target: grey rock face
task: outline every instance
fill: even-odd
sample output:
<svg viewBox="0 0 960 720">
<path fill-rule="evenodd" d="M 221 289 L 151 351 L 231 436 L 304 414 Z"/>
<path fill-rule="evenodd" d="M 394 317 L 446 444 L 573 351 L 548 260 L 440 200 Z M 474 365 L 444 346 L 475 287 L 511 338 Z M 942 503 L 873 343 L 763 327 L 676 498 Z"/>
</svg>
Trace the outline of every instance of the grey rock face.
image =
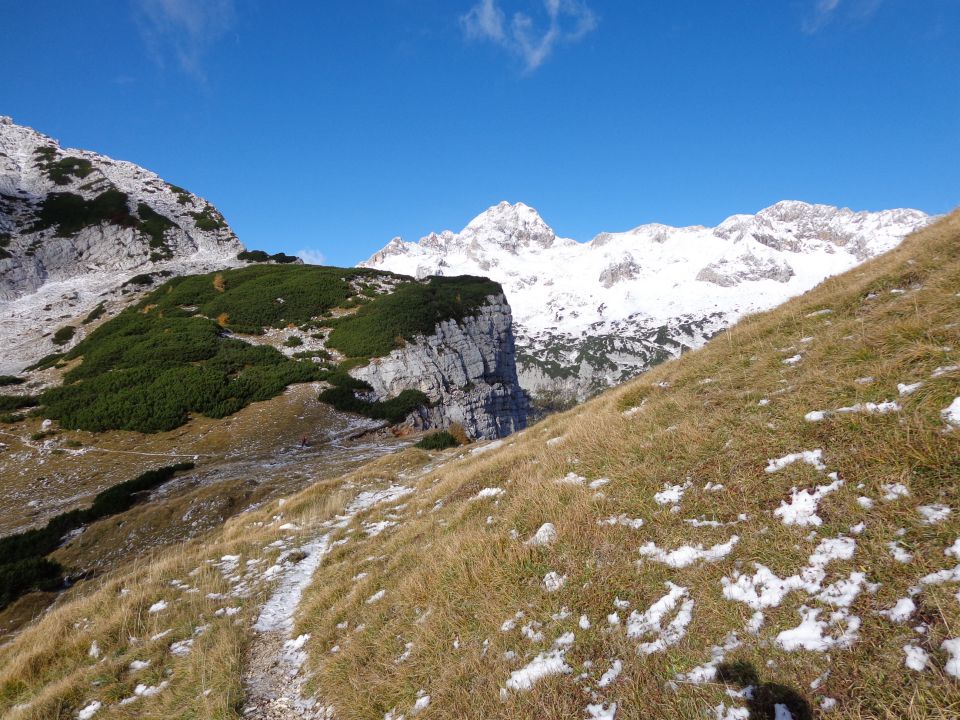
<svg viewBox="0 0 960 720">
<path fill-rule="evenodd" d="M 473 316 L 459 321 L 448 320 L 438 324 L 433 333 L 351 372 L 353 376 L 366 381 L 372 386 L 375 399 L 381 400 L 394 397 L 406 389 L 418 389 L 428 396 L 432 404 L 407 419 L 417 429 L 447 428 L 453 423 L 460 423 L 471 438 L 499 438 L 527 426 L 528 401 L 518 382 L 515 360 L 511 310 L 504 295 L 488 297 L 488 303 Z"/>
<path fill-rule="evenodd" d="M 115 160 L 89 151 L 61 149 L 56 141 L 30 128 L 16 125 L 8 117 L 0 121 L 0 235 L 4 245 L 0 254 L 0 300 L 13 300 L 35 292 L 46 283 L 77 280 L 89 275 L 121 271 L 142 272 L 183 262 L 222 260 L 231 262 L 243 247 L 212 205 L 201 198 L 168 184 L 154 174 L 131 163 Z M 122 192 L 127 198 L 127 215 L 122 222 L 90 222 L 68 233 L 59 232 L 57 227 L 44 227 L 39 221 L 44 203 L 52 194 L 68 194 L 79 201 L 90 202 L 107 191 Z M 150 218 L 150 212 L 164 223 L 159 238 L 153 238 L 135 225 Z"/>
<path fill-rule="evenodd" d="M 241 264 L 235 255 L 244 248 L 214 207 L 196 195 L 167 183 L 145 168 L 84 150 L 62 149 L 54 139 L 0 116 L 0 348 L 0 374 L 14 374 L 51 352 L 70 349 L 53 344 L 53 331 L 68 324 L 77 327 L 73 342 L 79 342 L 86 333 L 82 321 L 98 304 L 105 303 L 109 314 L 119 311 L 127 299 L 124 284 L 135 275 L 151 273 L 158 280 L 166 276 L 200 273 Z M 77 206 L 89 205 L 108 192 L 115 198 L 125 196 L 125 208 L 117 201 L 108 211 L 89 215 Z M 50 211 L 50 198 L 68 203 L 55 212 Z M 44 207 L 52 214 L 44 217 Z"/>
<path fill-rule="evenodd" d="M 599 277 L 600 284 L 605 288 L 609 289 L 614 285 L 622 281 L 635 279 L 640 272 L 640 268 L 631 256 L 625 256 L 621 262 L 610 265 L 603 270 Z"/>
<path fill-rule="evenodd" d="M 745 281 L 755 281 L 765 279 L 774 280 L 781 283 L 786 283 L 795 275 L 791 266 L 785 262 L 778 262 L 772 258 L 759 258 L 750 254 L 745 254 L 733 261 L 720 261 L 706 266 L 699 271 L 696 277 L 698 281 L 710 282 L 725 287 L 731 287 L 736 286 Z"/>
</svg>

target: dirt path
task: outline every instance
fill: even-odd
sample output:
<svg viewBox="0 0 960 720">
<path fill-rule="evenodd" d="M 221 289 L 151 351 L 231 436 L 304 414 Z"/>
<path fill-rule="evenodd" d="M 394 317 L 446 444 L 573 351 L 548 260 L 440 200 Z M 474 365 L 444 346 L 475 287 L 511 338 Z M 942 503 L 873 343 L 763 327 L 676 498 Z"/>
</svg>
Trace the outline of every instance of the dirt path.
<svg viewBox="0 0 960 720">
<path fill-rule="evenodd" d="M 303 646 L 310 636 L 292 637 L 294 614 L 304 591 L 309 584 L 315 571 L 329 550 L 329 533 L 299 548 L 306 556 L 284 573 L 272 595 L 262 609 L 253 629 L 256 634 L 251 647 L 244 678 L 247 697 L 244 709 L 244 717 L 256 720 L 283 720 L 294 718 L 326 720 L 333 717 L 332 708 L 325 707 L 312 698 L 304 698 L 302 692 L 306 679 L 301 669 L 306 657 Z"/>
<path fill-rule="evenodd" d="M 243 716 L 252 720 L 286 720 L 291 719 L 332 720 L 335 710 L 314 698 L 305 698 L 302 693 L 307 677 L 301 669 L 308 657 L 304 647 L 310 635 L 294 636 L 294 617 L 303 594 L 330 549 L 333 531 L 346 527 L 358 514 L 379 504 L 398 500 L 414 492 L 413 488 L 400 485 L 391 485 L 386 488 L 362 491 L 347 506 L 342 514 L 321 524 L 314 538 L 297 549 L 306 555 L 285 571 L 275 586 L 272 594 L 263 607 L 253 628 L 254 633 L 244 674 L 244 684 L 246 695 Z"/>
</svg>

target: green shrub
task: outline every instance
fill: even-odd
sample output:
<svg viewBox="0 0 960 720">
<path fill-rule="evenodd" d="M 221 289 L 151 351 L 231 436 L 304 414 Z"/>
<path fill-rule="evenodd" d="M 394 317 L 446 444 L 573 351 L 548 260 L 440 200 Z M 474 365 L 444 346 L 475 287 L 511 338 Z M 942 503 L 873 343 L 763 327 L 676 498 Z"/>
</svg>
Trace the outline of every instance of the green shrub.
<svg viewBox="0 0 960 720">
<path fill-rule="evenodd" d="M 262 263 L 271 262 L 279 264 L 299 263 L 300 258 L 282 253 L 282 252 L 270 255 L 264 251 L 258 250 L 251 250 L 249 251 L 242 251 L 238 253 L 237 258 L 246 262 L 255 263 Z"/>
<path fill-rule="evenodd" d="M 123 512 L 133 506 L 138 500 L 138 496 L 157 487 L 171 479 L 177 473 L 195 468 L 193 463 L 186 462 L 147 471 L 133 479 L 121 483 L 101 492 L 96 496 L 92 505 L 86 512 L 87 522 Z"/>
<path fill-rule="evenodd" d="M 166 182 L 167 187 L 175 194 L 177 195 L 177 200 L 178 204 L 185 205 L 191 203 L 191 193 L 181 187 Z"/>
<path fill-rule="evenodd" d="M 474 312 L 486 302 L 487 296 L 499 294 L 503 291 L 498 284 L 485 278 L 461 276 L 457 277 L 433 277 L 425 282 L 409 282 L 398 285 L 392 293 L 377 296 L 364 305 L 354 314 L 330 322 L 333 328 L 327 342 L 329 347 L 339 350 L 349 357 L 381 357 L 418 335 L 432 335 L 437 323 L 444 320 L 460 320 Z"/>
<path fill-rule="evenodd" d="M 60 362 L 60 360 L 64 358 L 65 353 L 52 353 L 42 358 L 32 365 L 26 368 L 26 371 L 43 370 L 53 367 Z"/>
<path fill-rule="evenodd" d="M 96 496 L 90 508 L 73 510 L 51 518 L 44 527 L 30 530 L 0 538 L 0 610 L 25 592 L 36 589 L 55 589 L 61 582 L 62 567 L 42 557 L 59 547 L 65 535 L 91 522 L 123 512 L 138 502 L 144 494 L 171 479 L 178 472 L 192 469 L 194 464 L 186 462 L 147 471 L 133 479 L 104 490 Z"/>
<path fill-rule="evenodd" d="M 150 285 L 154 280 L 154 273 L 145 273 L 133 276 L 122 284 L 121 288 L 129 286 L 143 286 Z"/>
<path fill-rule="evenodd" d="M 443 450 L 449 448 L 458 446 L 459 444 L 457 440 L 453 435 L 446 431 L 438 431 L 424 436 L 414 447 L 427 450 Z"/>
<path fill-rule="evenodd" d="M 207 205 L 202 211 L 189 213 L 194 219 L 197 229 L 205 231 L 210 231 L 228 227 L 227 226 L 222 216 L 211 205 Z"/>
<path fill-rule="evenodd" d="M 48 416 L 58 419 L 64 428 L 100 431 L 115 429 L 155 432 L 172 429 L 186 422 L 191 412 L 217 417 L 227 416 L 253 402 L 275 396 L 291 383 L 314 380 L 318 371 L 312 363 L 301 363 L 288 359 L 272 347 L 255 346 L 224 336 L 216 322 L 202 317 L 161 317 L 157 312 L 143 313 L 130 308 L 99 327 L 69 352 L 67 358 L 83 357 L 83 361 L 64 375 L 64 385 L 46 391 L 42 398 Z"/>
<path fill-rule="evenodd" d="M 240 260 L 251 263 L 266 263 L 269 259 L 269 255 L 265 251 L 257 250 L 245 250 L 238 253 L 236 257 Z"/>
<path fill-rule="evenodd" d="M 341 305 L 351 294 L 349 282 L 355 277 L 373 271 L 296 265 L 253 265 L 214 273 L 174 278 L 143 299 L 140 307 L 155 305 L 162 311 L 182 312 L 182 306 L 197 307 L 196 314 L 212 317 L 228 314 L 230 330 L 255 334 L 267 327 L 283 328 L 290 324 L 300 325 L 323 312 Z M 223 291 L 218 291 L 213 282 L 217 274 L 221 278 Z"/>
<path fill-rule="evenodd" d="M 299 336 L 291 335 L 286 338 L 284 345 L 288 347 L 298 347 L 303 345 L 303 340 Z"/>
<path fill-rule="evenodd" d="M 179 226 L 167 217 L 154 211 L 151 207 L 143 203 L 139 203 L 137 211 L 140 218 L 138 230 L 149 237 L 149 247 L 154 250 L 157 255 L 162 256 L 158 259 L 169 259 L 172 255 L 172 251 L 167 244 L 165 238 L 166 231 Z"/>
<path fill-rule="evenodd" d="M 18 562 L 0 564 L 0 609 L 4 608 L 19 597 L 31 591 L 47 591 L 54 590 L 63 585 L 62 573 L 63 569 L 59 564 L 46 558 L 32 557 Z"/>
<path fill-rule="evenodd" d="M 19 377 L 8 375 L 0 375 L 0 386 L 4 386 L 17 385 L 24 383 L 25 381 L 24 379 Z"/>
<path fill-rule="evenodd" d="M 126 194 L 114 188 L 102 193 L 90 201 L 74 193 L 50 193 L 44 198 L 31 231 L 38 231 L 55 227 L 59 237 L 69 237 L 86 227 L 106 222 L 123 227 L 136 227 L 139 221 L 131 214 L 127 204 L 128 198 Z"/>
<path fill-rule="evenodd" d="M 91 162 L 85 159 L 69 156 L 63 158 L 56 162 L 50 161 L 44 166 L 50 180 L 59 185 L 68 185 L 71 181 L 71 176 L 80 179 L 89 175 L 93 170 Z"/>
<path fill-rule="evenodd" d="M 38 402 L 37 398 L 27 395 L 16 396 L 4 395 L 0 395 L 0 412 L 8 412 L 18 410 L 24 408 L 37 406 Z"/>
<path fill-rule="evenodd" d="M 405 390 L 396 397 L 382 402 L 362 400 L 356 396 L 354 389 L 344 386 L 335 386 L 322 391 L 319 396 L 319 400 L 329 404 L 338 410 L 362 415 L 373 419 L 384 420 L 394 424 L 401 422 L 412 412 L 419 407 L 428 403 L 428 397 L 422 392 L 415 390 Z"/>
<path fill-rule="evenodd" d="M 54 333 L 53 342 L 55 345 L 62 346 L 68 344 L 73 339 L 76 329 L 74 326 L 67 325 L 59 329 Z"/>
<path fill-rule="evenodd" d="M 101 302 L 86 316 L 82 322 L 85 325 L 90 323 L 98 319 L 102 316 L 105 311 L 105 303 Z"/>
</svg>

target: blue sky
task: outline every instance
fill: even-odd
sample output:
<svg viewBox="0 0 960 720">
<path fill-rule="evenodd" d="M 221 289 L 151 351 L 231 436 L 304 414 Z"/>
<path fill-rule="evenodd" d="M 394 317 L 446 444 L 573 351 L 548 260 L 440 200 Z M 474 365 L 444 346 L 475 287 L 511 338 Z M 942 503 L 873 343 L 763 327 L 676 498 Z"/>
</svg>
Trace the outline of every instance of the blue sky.
<svg viewBox="0 0 960 720">
<path fill-rule="evenodd" d="M 345 2 L 269 2 L 254 0 L 130 0 L 7 2 L 0 34 L 6 60 L 0 110 L 62 141 L 140 164 L 216 203 L 248 248 L 315 252 L 334 264 L 354 264 L 398 235 L 412 241 L 432 230 L 459 229 L 481 210 L 503 199 L 530 203 L 561 234 L 585 241 L 601 230 L 625 230 L 644 222 L 713 225 L 732 213 L 755 211 L 783 198 L 863 208 L 914 207 L 939 214 L 960 204 L 960 3 L 955 0 L 646 0 L 392 0 Z"/>
</svg>

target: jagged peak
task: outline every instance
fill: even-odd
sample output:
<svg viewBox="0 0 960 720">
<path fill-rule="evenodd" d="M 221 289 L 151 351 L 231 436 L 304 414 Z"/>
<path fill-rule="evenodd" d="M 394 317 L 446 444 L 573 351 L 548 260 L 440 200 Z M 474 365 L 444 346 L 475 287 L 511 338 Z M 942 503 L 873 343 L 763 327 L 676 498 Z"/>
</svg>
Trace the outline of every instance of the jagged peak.
<svg viewBox="0 0 960 720">
<path fill-rule="evenodd" d="M 475 245 L 496 245 L 514 253 L 521 248 L 533 247 L 546 248 L 552 246 L 556 238 L 556 234 L 535 209 L 521 202 L 512 204 L 506 201 L 502 201 L 473 218 L 459 235 L 460 239 L 466 240 Z"/>
</svg>

